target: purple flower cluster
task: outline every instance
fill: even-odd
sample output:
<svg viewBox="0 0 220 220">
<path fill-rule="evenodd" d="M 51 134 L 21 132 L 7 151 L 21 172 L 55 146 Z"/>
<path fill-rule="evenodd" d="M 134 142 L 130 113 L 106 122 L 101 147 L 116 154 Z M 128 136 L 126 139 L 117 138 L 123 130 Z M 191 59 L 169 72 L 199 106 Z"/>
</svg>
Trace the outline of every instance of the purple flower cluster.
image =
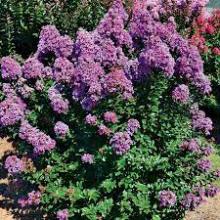
<svg viewBox="0 0 220 220">
<path fill-rule="evenodd" d="M 210 135 L 210 133 L 213 129 L 213 125 L 212 120 L 208 117 L 206 117 L 205 112 L 200 110 L 199 109 L 197 105 L 193 105 L 191 109 L 192 119 L 192 125 L 193 129 L 203 132 L 207 135 Z"/>
<path fill-rule="evenodd" d="M 139 128 L 140 130 L 140 124 L 138 120 L 136 119 L 129 119 L 127 123 L 127 129 L 126 130 L 128 134 L 132 136 L 132 135 L 138 131 Z"/>
<path fill-rule="evenodd" d="M 26 105 L 19 97 L 15 96 L 8 96 L 5 100 L 0 103 L 0 126 L 8 126 L 13 125 L 20 121 L 20 120 L 24 118 L 26 107 Z"/>
<path fill-rule="evenodd" d="M 19 199 L 18 198 L 18 203 L 22 208 L 30 206 L 36 206 L 40 204 L 41 197 L 41 193 L 38 191 L 33 191 L 27 194 L 29 195 L 27 197 L 23 197 Z"/>
<path fill-rule="evenodd" d="M 189 97 L 189 90 L 188 86 L 187 86 L 183 84 L 179 85 L 172 91 L 172 98 L 175 102 L 186 103 L 188 101 Z"/>
<path fill-rule="evenodd" d="M 101 136 L 109 136 L 111 133 L 111 129 L 110 129 L 104 125 L 100 125 L 98 128 L 98 134 Z"/>
<path fill-rule="evenodd" d="M 20 66 L 15 60 L 10 57 L 3 57 L 1 60 L 1 66 L 2 78 L 4 79 L 15 80 L 22 75 L 21 67 Z"/>
<path fill-rule="evenodd" d="M 104 118 L 105 122 L 109 123 L 113 123 L 113 124 L 118 122 L 118 120 L 117 116 L 115 112 L 107 111 L 109 112 L 105 112 L 104 114 Z"/>
<path fill-rule="evenodd" d="M 50 151 L 55 148 L 56 144 L 55 140 L 54 140 L 49 136 L 42 132 L 37 128 L 31 126 L 27 121 L 23 121 L 21 124 L 19 131 L 19 136 L 21 139 L 26 141 L 26 142 L 34 147 L 34 153 L 38 154 L 36 155 L 44 154 L 46 150 L 47 151 Z"/>
<path fill-rule="evenodd" d="M 160 207 L 170 207 L 175 205 L 176 203 L 176 197 L 175 193 L 169 190 L 163 190 L 165 191 L 161 191 L 159 194 L 159 197 Z"/>
<path fill-rule="evenodd" d="M 36 79 L 40 77 L 42 77 L 42 73 L 44 68 L 44 66 L 36 57 L 32 57 L 32 58 L 27 59 L 22 67 L 22 70 L 24 78 L 29 79 Z"/>
<path fill-rule="evenodd" d="M 69 214 L 68 210 L 66 209 L 62 209 L 64 210 L 59 210 L 57 213 L 57 219 L 60 220 L 68 220 Z"/>
<path fill-rule="evenodd" d="M 40 35 L 40 40 L 38 45 L 38 49 L 37 53 L 39 56 L 41 58 L 48 54 L 49 53 L 53 53 L 57 56 L 55 57 L 68 57 L 72 54 L 73 50 L 73 42 L 69 36 L 61 36 L 59 32 L 56 28 L 56 27 L 51 25 L 47 25 L 42 28 Z"/>
<path fill-rule="evenodd" d="M 182 199 L 181 203 L 182 207 L 189 210 L 193 210 L 200 205 L 203 200 L 203 198 L 192 193 L 187 193 L 183 199 Z"/>
<path fill-rule="evenodd" d="M 133 143 L 133 141 L 131 139 L 130 135 L 126 132 L 118 132 L 113 135 L 113 136 L 110 140 L 110 144 L 117 155 L 122 155 L 128 152 L 130 148 Z"/>
<path fill-rule="evenodd" d="M 60 121 L 59 121 L 55 124 L 54 128 L 54 131 L 57 136 L 60 137 L 65 137 L 69 131 L 69 126 L 64 123 Z"/>
<path fill-rule="evenodd" d="M 93 164 L 94 162 L 94 156 L 92 154 L 86 153 L 81 156 L 81 161 L 86 164 Z"/>
<path fill-rule="evenodd" d="M 213 197 L 217 195 L 220 191 L 220 189 L 218 187 L 211 185 L 207 187 L 209 188 L 206 189 L 206 193 L 205 191 L 207 197 Z"/>
<path fill-rule="evenodd" d="M 207 147 L 203 147 L 202 150 L 203 155 L 208 156 L 209 156 L 213 153 L 213 149 L 212 146 L 205 146 Z"/>
<path fill-rule="evenodd" d="M 62 114 L 66 114 L 68 112 L 69 108 L 69 102 L 68 100 L 63 98 L 62 95 L 59 90 L 54 87 L 51 87 L 48 92 L 48 96 L 50 101 L 51 106 L 54 111 L 55 112 L 59 114 L 64 113 Z"/>
<path fill-rule="evenodd" d="M 7 169 L 10 174 L 15 174 L 20 173 L 25 170 L 25 164 L 22 160 L 17 157 L 18 156 L 12 155 L 14 156 L 8 156 L 5 161 L 5 169 Z"/>
<path fill-rule="evenodd" d="M 85 119 L 86 124 L 88 124 L 92 126 L 95 126 L 97 123 L 97 117 L 93 115 L 89 114 L 88 114 Z"/>
<path fill-rule="evenodd" d="M 200 151 L 200 147 L 196 139 L 189 139 L 191 140 L 184 141 L 180 146 L 181 150 L 186 151 L 199 153 Z"/>
<path fill-rule="evenodd" d="M 200 159 L 197 163 L 197 168 L 200 170 L 204 172 L 207 172 L 211 169 L 212 165 L 210 160 L 204 159 Z"/>
</svg>

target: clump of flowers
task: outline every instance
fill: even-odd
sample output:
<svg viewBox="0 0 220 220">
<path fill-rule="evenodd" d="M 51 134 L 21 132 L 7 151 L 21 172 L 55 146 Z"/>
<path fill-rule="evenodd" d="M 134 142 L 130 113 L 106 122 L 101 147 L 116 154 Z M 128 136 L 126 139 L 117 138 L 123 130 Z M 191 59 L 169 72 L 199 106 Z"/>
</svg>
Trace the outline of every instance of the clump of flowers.
<svg viewBox="0 0 220 220">
<path fill-rule="evenodd" d="M 178 86 L 172 91 L 172 97 L 175 102 L 186 103 L 188 101 L 189 97 L 189 90 L 188 86 L 187 86 L 183 84 L 182 84 Z"/>
<path fill-rule="evenodd" d="M 94 156 L 88 153 L 86 153 L 82 155 L 81 158 L 82 162 L 86 164 L 93 164 L 94 162 Z"/>
<path fill-rule="evenodd" d="M 55 124 L 54 128 L 54 131 L 57 136 L 60 137 L 65 137 L 69 131 L 69 126 L 64 123 L 60 121 L 59 121 Z"/>
<path fill-rule="evenodd" d="M 68 220 L 69 214 L 67 209 L 62 209 L 64 210 L 59 210 L 57 213 L 57 219 L 60 220 Z"/>
<path fill-rule="evenodd" d="M 16 156 L 14 155 L 12 156 L 8 156 L 5 161 L 5 169 L 7 169 L 10 174 L 15 174 L 20 173 L 25 170 L 25 165 L 23 161 Z"/>
<path fill-rule="evenodd" d="M 164 191 L 166 190 L 162 191 L 159 194 L 159 199 L 161 208 L 162 207 L 167 207 L 174 206 L 176 202 L 176 196 L 174 192 L 170 191 Z"/>
</svg>

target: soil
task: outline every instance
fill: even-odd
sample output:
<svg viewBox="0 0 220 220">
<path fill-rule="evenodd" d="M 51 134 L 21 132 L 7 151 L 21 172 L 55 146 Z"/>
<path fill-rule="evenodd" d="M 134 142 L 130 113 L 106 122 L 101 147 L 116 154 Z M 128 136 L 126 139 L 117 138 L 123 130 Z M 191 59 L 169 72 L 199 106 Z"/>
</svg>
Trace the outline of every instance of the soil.
<svg viewBox="0 0 220 220">
<path fill-rule="evenodd" d="M 26 212 L 26 213 L 20 210 L 16 207 L 14 205 L 12 201 L 8 195 L 8 181 L 7 176 L 2 167 L 1 162 L 0 163 L 0 220 L 41 220 L 43 219 L 38 217 L 40 216 L 33 215 L 30 211 Z M 220 194 L 214 198 L 207 199 L 207 201 L 194 211 L 188 212 L 186 216 L 185 220 L 220 220 Z M 8 154 L 14 150 L 12 143 L 7 139 L 0 139 L 0 160 L 6 154 Z"/>
</svg>

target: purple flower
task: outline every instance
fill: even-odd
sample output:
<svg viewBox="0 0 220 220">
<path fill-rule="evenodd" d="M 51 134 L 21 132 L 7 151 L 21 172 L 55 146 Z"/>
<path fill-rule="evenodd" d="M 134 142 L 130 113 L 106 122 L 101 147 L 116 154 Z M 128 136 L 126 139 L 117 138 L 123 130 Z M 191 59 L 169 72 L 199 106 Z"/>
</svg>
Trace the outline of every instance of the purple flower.
<svg viewBox="0 0 220 220">
<path fill-rule="evenodd" d="M 20 120 L 24 118 L 26 108 L 26 104 L 18 97 L 14 96 L 10 96 L 0 103 L 0 125 L 3 126 L 8 126 L 13 125 L 20 121 Z"/>
<path fill-rule="evenodd" d="M 70 82 L 73 80 L 74 74 L 75 72 L 73 63 L 71 63 L 68 59 L 60 57 L 56 59 L 53 68 L 53 76 L 56 82 L 72 83 Z"/>
<path fill-rule="evenodd" d="M 203 148 L 202 147 L 202 152 L 205 156 L 209 156 L 213 153 L 213 149 L 212 146 L 207 146 Z"/>
<path fill-rule="evenodd" d="M 60 121 L 59 121 L 55 124 L 54 129 L 56 135 L 61 137 L 65 137 L 66 135 L 69 131 L 69 126 L 64 123 Z"/>
<path fill-rule="evenodd" d="M 1 68 L 2 78 L 5 79 L 15 80 L 22 75 L 21 67 L 20 66 L 15 60 L 10 57 L 3 57 L 1 60 Z"/>
<path fill-rule="evenodd" d="M 139 59 L 140 64 L 143 65 L 145 69 L 156 70 L 162 71 L 167 77 L 171 77 L 174 73 L 175 60 L 174 59 L 171 55 L 170 50 L 169 52 L 169 47 L 164 43 L 162 41 L 159 37 L 153 37 L 149 40 L 145 42 L 146 46 L 144 52 L 141 53 Z"/>
<path fill-rule="evenodd" d="M 189 139 L 191 140 L 184 141 L 180 146 L 180 148 L 184 151 L 196 152 L 196 153 L 200 152 L 200 147 L 196 139 Z"/>
<path fill-rule="evenodd" d="M 16 156 L 14 154 L 13 156 L 9 156 L 6 158 L 5 165 L 5 169 L 7 169 L 10 174 L 15 174 L 23 172 L 25 169 L 25 165 L 23 161 Z"/>
<path fill-rule="evenodd" d="M 166 191 L 165 189 L 163 192 L 162 190 L 159 194 L 159 197 L 160 207 L 170 207 L 175 205 L 176 201 L 176 197 L 175 193 L 169 190 Z"/>
<path fill-rule="evenodd" d="M 209 117 L 205 117 L 205 112 L 204 112 L 200 110 L 199 109 L 197 105 L 193 105 L 191 109 L 192 119 L 192 125 L 193 129 L 204 132 L 206 135 L 210 135 L 210 131 L 214 130 L 213 129 L 213 125 L 212 121 Z"/>
<path fill-rule="evenodd" d="M 220 170 L 216 170 L 214 174 L 217 178 L 220 178 Z"/>
<path fill-rule="evenodd" d="M 40 204 L 41 197 L 41 193 L 38 191 L 33 191 L 27 194 L 29 195 L 25 197 L 25 196 L 22 197 L 18 199 L 18 203 L 22 208 L 30 206 L 36 206 Z"/>
<path fill-rule="evenodd" d="M 182 84 L 178 86 L 172 91 L 172 98 L 175 102 L 186 103 L 188 101 L 189 97 L 189 90 L 188 86 L 187 86 L 183 84 Z"/>
<path fill-rule="evenodd" d="M 117 134 L 116 132 L 110 140 L 110 143 L 113 149 L 117 155 L 122 155 L 129 151 L 130 147 L 133 143 L 130 136 L 127 132 L 117 132 Z"/>
<path fill-rule="evenodd" d="M 104 125 L 100 125 L 98 129 L 98 134 L 102 136 L 104 135 L 105 136 L 109 136 L 111 133 L 111 129 L 110 129 Z"/>
<path fill-rule="evenodd" d="M 66 114 L 68 112 L 69 108 L 69 102 L 68 100 L 63 98 L 61 92 L 60 94 L 59 90 L 54 87 L 51 87 L 48 92 L 48 98 L 49 96 L 51 106 L 56 113 L 61 114 L 61 113 Z"/>
<path fill-rule="evenodd" d="M 211 160 L 201 159 L 197 162 L 197 168 L 202 171 L 205 172 L 207 172 L 211 169 L 212 165 L 210 161 Z"/>
<path fill-rule="evenodd" d="M 220 189 L 218 187 L 211 185 L 206 189 L 206 196 L 209 197 L 213 197 L 217 195 L 220 191 Z"/>
<path fill-rule="evenodd" d="M 59 37 L 56 45 L 55 54 L 58 57 L 68 57 L 72 54 L 73 50 L 73 42 L 71 38 L 69 36 L 65 35 L 66 36 L 61 36 Z"/>
<path fill-rule="evenodd" d="M 88 114 L 85 119 L 86 124 L 88 124 L 92 126 L 95 126 L 97 123 L 97 117 L 93 115 L 89 114 Z"/>
<path fill-rule="evenodd" d="M 34 79 L 38 78 L 42 76 L 42 74 L 44 67 L 42 63 L 36 58 L 34 57 L 27 59 L 24 64 L 22 68 L 24 78 L 29 79 Z"/>
<path fill-rule="evenodd" d="M 127 125 L 127 130 L 125 130 L 129 133 L 128 134 L 132 135 L 136 132 L 138 132 L 136 131 L 140 128 L 140 124 L 138 120 L 136 119 L 129 119 Z"/>
<path fill-rule="evenodd" d="M 118 120 L 117 116 L 115 112 L 107 111 L 109 112 L 105 112 L 104 114 L 104 118 L 105 122 L 112 123 L 117 123 L 118 121 Z"/>
<path fill-rule="evenodd" d="M 69 214 L 67 209 L 62 209 L 64 210 L 59 210 L 57 213 L 57 219 L 60 220 L 68 220 Z"/>
<path fill-rule="evenodd" d="M 17 95 L 16 94 L 16 92 L 13 87 L 10 83 L 3 83 L 2 86 L 2 90 L 6 97 L 13 96 Z"/>
<path fill-rule="evenodd" d="M 31 126 L 27 121 L 23 121 L 21 124 L 19 131 L 19 136 L 21 139 L 26 141 L 26 142 L 34 147 L 34 153 L 38 154 L 36 155 L 44 154 L 46 150 L 47 151 L 50 151 L 55 148 L 56 144 L 55 140 L 54 140 L 49 136 L 42 132 L 38 129 L 34 127 Z"/>
<path fill-rule="evenodd" d="M 200 205 L 202 201 L 201 200 L 200 196 L 197 196 L 192 193 L 187 193 L 181 202 L 182 207 L 185 209 L 193 210 Z"/>
<path fill-rule="evenodd" d="M 93 164 L 94 162 L 94 156 L 92 154 L 86 153 L 82 155 L 81 158 L 82 162 L 88 164 Z"/>
</svg>

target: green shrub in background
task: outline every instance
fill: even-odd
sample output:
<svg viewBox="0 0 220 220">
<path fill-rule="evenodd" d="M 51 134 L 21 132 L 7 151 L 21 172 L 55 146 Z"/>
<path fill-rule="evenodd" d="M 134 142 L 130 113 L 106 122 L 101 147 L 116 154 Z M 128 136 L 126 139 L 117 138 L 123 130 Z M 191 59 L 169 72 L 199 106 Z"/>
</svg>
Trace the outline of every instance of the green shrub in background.
<svg viewBox="0 0 220 220">
<path fill-rule="evenodd" d="M 1 0 L 0 3 L 0 57 L 10 54 L 20 54 L 24 57 L 28 57 L 32 52 L 36 50 L 38 35 L 41 27 L 46 24 L 55 24 L 61 32 L 74 36 L 79 26 L 90 30 L 97 24 L 105 12 L 105 9 L 110 2 L 103 2 L 99 0 L 59 0 L 33 0 L 29 1 L 25 0 Z"/>
</svg>

